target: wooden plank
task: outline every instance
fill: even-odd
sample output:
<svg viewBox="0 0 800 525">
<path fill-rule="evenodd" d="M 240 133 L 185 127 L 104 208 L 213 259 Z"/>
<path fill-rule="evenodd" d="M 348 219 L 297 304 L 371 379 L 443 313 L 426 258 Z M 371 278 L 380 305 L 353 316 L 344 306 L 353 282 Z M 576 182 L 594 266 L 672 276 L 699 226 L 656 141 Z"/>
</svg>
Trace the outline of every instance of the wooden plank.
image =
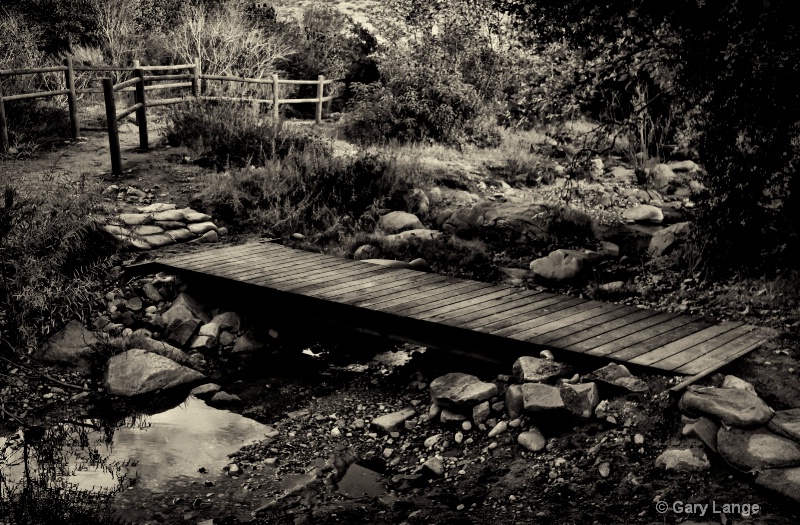
<svg viewBox="0 0 800 525">
<path fill-rule="evenodd" d="M 767 339 L 756 331 L 752 331 L 701 356 L 674 370 L 676 372 L 684 374 L 697 374 L 702 373 L 712 367 L 716 369 L 753 350 L 765 342 Z"/>
<path fill-rule="evenodd" d="M 671 356 L 733 329 L 742 323 L 736 323 L 724 322 L 707 328 L 685 337 L 667 344 L 661 347 L 631 359 L 630 362 L 636 364 L 644 366 L 649 366 L 655 363 Z"/>
<path fill-rule="evenodd" d="M 545 306 L 541 305 L 529 305 L 529 307 L 524 309 L 516 309 L 522 312 L 515 315 L 507 316 L 506 318 L 477 327 L 475 329 L 482 332 L 493 333 L 524 322 L 532 321 L 546 315 L 586 302 L 585 300 L 566 296 L 555 296 L 553 301 L 549 304 Z M 514 311 L 509 312 L 514 314 Z"/>
<path fill-rule="evenodd" d="M 451 279 L 446 279 L 445 281 L 429 287 L 425 287 L 418 290 L 411 290 L 409 294 L 397 295 L 390 299 L 382 298 L 378 298 L 355 303 L 356 305 L 369 308 L 373 310 L 380 310 L 385 308 L 394 307 L 407 302 L 427 299 L 429 300 L 437 294 L 444 293 L 452 293 L 471 284 L 469 281 L 455 281 Z"/>
<path fill-rule="evenodd" d="M 339 297 L 345 294 L 355 291 L 363 291 L 368 290 L 373 287 L 378 283 L 383 283 L 401 280 L 410 283 L 414 282 L 422 276 L 429 275 L 428 273 L 411 270 L 405 270 L 412 274 L 417 275 L 409 275 L 401 270 L 382 267 L 377 267 L 382 269 L 383 271 L 367 278 L 355 280 L 344 281 L 340 283 L 335 283 L 328 287 L 310 292 L 311 295 L 315 296 L 324 295 L 327 299 L 336 299 L 336 302 L 341 302 Z"/>
<path fill-rule="evenodd" d="M 692 346 L 659 361 L 653 363 L 649 366 L 671 371 L 683 366 L 693 360 L 698 359 L 704 355 L 734 340 L 743 335 L 750 333 L 753 327 L 746 325 L 739 325 L 727 331 L 696 345 Z"/>
<path fill-rule="evenodd" d="M 169 258 L 159 261 L 163 264 L 172 265 L 197 265 L 206 261 L 218 261 L 224 258 L 235 258 L 245 254 L 263 253 L 265 256 L 271 253 L 266 246 L 256 245 L 248 243 L 244 244 L 221 248 L 216 248 Z"/>
<path fill-rule="evenodd" d="M 602 356 L 612 354 L 628 347 L 634 344 L 642 342 L 669 332 L 674 329 L 681 327 L 692 322 L 692 318 L 685 315 L 678 315 L 678 316 L 628 335 L 616 338 L 587 352 L 588 354 Z"/>
<path fill-rule="evenodd" d="M 234 253 L 224 254 L 220 254 L 201 260 L 195 260 L 183 262 L 178 264 L 186 268 L 190 267 L 194 271 L 206 271 L 228 262 L 232 264 L 245 265 L 257 264 L 258 261 L 263 261 L 265 266 L 269 266 L 281 263 L 287 261 L 298 260 L 289 255 L 281 256 L 270 256 L 270 254 L 261 251 L 247 250 L 242 250 Z"/>
<path fill-rule="evenodd" d="M 281 283 L 292 283 L 316 274 L 320 271 L 320 264 L 316 261 L 308 261 L 301 263 L 294 261 L 286 261 L 279 266 L 266 268 L 260 267 L 252 267 L 246 268 L 236 271 L 233 277 L 237 280 L 244 282 L 251 282 L 257 279 L 261 279 Z M 346 267 L 346 261 L 338 262 L 326 262 L 328 263 L 326 269 L 342 269 Z"/>
<path fill-rule="evenodd" d="M 354 266 L 351 265 L 350 269 L 345 269 L 339 274 L 335 274 L 327 280 L 309 284 L 308 290 L 301 288 L 294 291 L 296 291 L 310 297 L 317 297 L 329 299 L 328 293 L 331 291 L 335 292 L 341 286 L 348 286 L 355 282 L 366 282 L 373 278 L 382 276 L 391 273 L 391 269 L 373 265 L 373 268 L 358 268 L 362 265 Z M 351 270 L 355 273 L 347 275 Z"/>
<path fill-rule="evenodd" d="M 657 313 L 657 314 L 614 329 L 574 344 L 564 347 L 566 349 L 581 352 L 588 352 L 593 349 L 612 341 L 655 325 L 660 324 L 678 316 L 678 313 Z"/>
<path fill-rule="evenodd" d="M 608 305 L 592 301 L 558 312 L 561 317 L 544 324 L 539 324 L 532 328 L 514 334 L 510 336 L 515 339 L 529 342 L 533 342 L 537 337 L 541 337 L 552 332 L 567 328 L 571 328 L 578 323 L 601 315 L 616 310 L 615 305 Z"/>
<path fill-rule="evenodd" d="M 420 307 L 425 308 L 452 302 L 457 300 L 456 298 L 464 294 L 472 292 L 485 293 L 489 285 L 468 281 L 465 286 L 461 283 L 456 284 L 444 285 L 426 294 L 411 301 L 405 301 L 402 303 L 389 306 L 379 305 L 378 308 L 382 310 L 388 311 L 396 315 L 407 316 L 403 313 L 406 309 Z M 453 287 L 451 290 L 446 287 Z"/>
<path fill-rule="evenodd" d="M 493 286 L 484 284 L 485 285 L 462 290 L 455 294 L 444 297 L 436 301 L 424 304 L 409 305 L 401 309 L 394 310 L 393 313 L 406 316 L 415 316 L 419 314 L 425 313 L 465 301 L 477 298 L 479 299 L 486 296 L 498 292 L 497 288 Z"/>
<path fill-rule="evenodd" d="M 682 325 L 667 332 L 652 338 L 638 342 L 608 355 L 608 357 L 615 359 L 628 361 L 633 358 L 664 346 L 674 341 L 676 341 L 714 325 L 714 322 L 706 319 L 692 319 L 691 322 Z"/>
<path fill-rule="evenodd" d="M 594 301 L 581 301 L 569 307 L 558 310 L 543 316 L 541 316 L 491 332 L 495 335 L 513 338 L 519 340 L 524 340 L 537 334 L 542 333 L 535 330 L 542 326 L 556 322 L 559 328 L 563 326 L 563 320 L 573 315 L 578 314 L 597 308 L 600 304 Z"/>
<path fill-rule="evenodd" d="M 586 319 L 553 331 L 533 337 L 530 341 L 536 344 L 546 344 L 554 340 L 591 328 L 601 325 L 632 313 L 639 310 L 633 308 L 621 305 L 607 305 L 611 307 L 615 306 L 618 308 L 613 308 L 606 312 Z"/>
<path fill-rule="evenodd" d="M 485 291 L 481 294 L 473 297 L 468 297 L 462 294 L 462 300 L 448 304 L 444 304 L 438 307 L 421 311 L 413 311 L 407 314 L 409 316 L 419 320 L 428 320 L 434 322 L 439 322 L 442 318 L 465 309 L 471 309 L 476 306 L 480 306 L 487 309 L 491 309 L 494 304 L 498 304 L 505 298 L 519 292 L 513 288 L 504 288 L 500 289 L 494 288 Z"/>
<path fill-rule="evenodd" d="M 421 290 L 426 289 L 430 289 L 443 283 L 452 282 L 445 276 L 434 274 L 428 274 L 432 278 L 410 283 L 393 283 L 396 285 L 390 287 L 382 285 L 363 293 L 359 291 L 338 298 L 336 299 L 344 304 L 353 305 L 373 300 L 378 302 L 392 298 L 398 298 L 417 293 Z"/>
<path fill-rule="evenodd" d="M 315 275 L 307 277 L 295 278 L 288 275 L 284 274 L 280 282 L 276 281 L 272 276 L 267 277 L 262 283 L 269 283 L 276 288 L 283 291 L 291 291 L 297 293 L 302 293 L 307 289 L 312 289 L 316 287 L 320 287 L 320 283 L 326 283 L 348 277 L 352 278 L 356 278 L 361 275 L 373 275 L 387 269 L 379 267 L 373 268 L 365 268 L 360 265 L 356 266 L 352 266 L 352 261 L 343 260 L 344 264 L 335 266 L 331 265 L 327 268 L 319 268 Z"/>
<path fill-rule="evenodd" d="M 460 312 L 456 315 L 446 317 L 447 325 L 455 327 L 492 315 L 501 313 L 521 306 L 528 305 L 534 302 L 534 297 L 537 300 L 551 296 L 542 292 L 525 290 L 521 290 L 519 296 L 497 304 L 489 311 L 483 308 L 479 305 L 472 309 L 466 309 Z"/>
<path fill-rule="evenodd" d="M 244 270 L 269 270 L 272 275 L 287 270 L 305 268 L 311 267 L 318 268 L 326 266 L 331 267 L 334 265 L 346 264 L 346 260 L 342 259 L 331 261 L 328 259 L 321 260 L 313 257 L 295 257 L 291 254 L 272 257 L 265 256 L 264 254 L 256 254 L 242 262 L 244 265 Z"/>
<path fill-rule="evenodd" d="M 360 268 L 355 269 L 350 266 L 346 260 L 341 260 L 337 262 L 326 262 L 326 267 L 320 267 L 314 264 L 307 268 L 311 274 L 305 272 L 295 275 L 295 270 L 290 266 L 277 272 L 268 274 L 258 279 L 252 278 L 246 280 L 246 282 L 263 286 L 267 285 L 283 291 L 289 291 L 301 288 L 314 283 L 332 279 L 337 275 L 354 275 L 352 274 L 364 271 Z"/>
<path fill-rule="evenodd" d="M 500 323 L 522 312 L 540 311 L 553 305 L 564 302 L 564 297 L 545 293 L 538 296 L 534 297 L 529 301 L 525 301 L 523 305 L 507 310 L 491 314 L 459 325 L 459 327 L 484 331 L 490 330 L 496 323 Z"/>
<path fill-rule="evenodd" d="M 565 348 L 569 346 L 608 332 L 615 329 L 657 314 L 658 313 L 650 310 L 639 309 L 624 316 L 612 320 L 604 324 L 581 330 L 569 335 L 550 341 L 548 345 L 559 348 Z"/>
<path fill-rule="evenodd" d="M 363 282 L 355 283 L 350 288 L 342 288 L 338 290 L 329 292 L 331 297 L 335 297 L 336 301 L 345 303 L 351 298 L 364 298 L 364 294 L 381 290 L 391 290 L 398 287 L 413 286 L 421 282 L 429 281 L 441 276 L 434 273 L 419 272 L 414 270 L 408 270 L 389 273 L 380 277 Z"/>
</svg>

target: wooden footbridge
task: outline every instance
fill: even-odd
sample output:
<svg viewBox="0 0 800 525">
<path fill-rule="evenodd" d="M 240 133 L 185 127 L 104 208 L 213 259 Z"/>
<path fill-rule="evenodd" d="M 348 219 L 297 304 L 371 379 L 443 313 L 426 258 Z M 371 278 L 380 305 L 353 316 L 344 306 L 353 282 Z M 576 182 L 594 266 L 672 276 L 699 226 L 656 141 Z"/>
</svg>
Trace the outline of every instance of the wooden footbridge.
<svg viewBox="0 0 800 525">
<path fill-rule="evenodd" d="M 261 242 L 213 249 L 154 261 L 148 267 L 215 281 L 229 291 L 238 290 L 237 294 L 264 296 L 283 311 L 339 323 L 361 331 L 500 361 L 524 354 L 533 355 L 546 348 L 567 358 L 594 357 L 647 367 L 665 372 L 698 376 L 706 375 L 761 345 L 768 337 L 755 327 L 737 322 L 722 322 L 676 313 L 663 313 L 650 310 L 504 286 L 500 286 L 405 269 L 389 268 L 369 263 L 290 249 L 277 244 Z"/>
</svg>

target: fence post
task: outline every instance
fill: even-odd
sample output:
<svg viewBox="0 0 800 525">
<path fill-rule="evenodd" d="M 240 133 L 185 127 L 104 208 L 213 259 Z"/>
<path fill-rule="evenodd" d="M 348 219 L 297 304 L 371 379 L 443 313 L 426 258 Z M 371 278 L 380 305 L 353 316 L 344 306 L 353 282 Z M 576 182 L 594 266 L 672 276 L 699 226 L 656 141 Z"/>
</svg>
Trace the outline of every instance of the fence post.
<svg viewBox="0 0 800 525">
<path fill-rule="evenodd" d="M 273 117 L 276 123 L 279 119 L 280 114 L 279 111 L 279 95 L 280 97 L 279 88 L 279 79 L 277 74 L 272 74 L 273 88 Z"/>
<path fill-rule="evenodd" d="M 139 151 L 146 151 L 149 146 L 146 111 L 146 107 L 144 77 L 144 71 L 139 67 L 134 70 L 134 75 L 139 78 L 139 82 L 135 86 L 135 103 L 142 105 L 135 111 L 139 133 L 140 145 Z M 136 66 L 140 66 L 136 60 Z"/>
<path fill-rule="evenodd" d="M 4 103 L 3 99 L 2 80 L 2 75 L 0 75 L 0 152 L 7 153 L 10 147 Z"/>
<path fill-rule="evenodd" d="M 317 92 L 316 115 L 316 124 L 319 125 L 322 123 L 323 105 L 324 83 L 325 79 L 325 75 L 319 75 L 318 78 Z"/>
<path fill-rule="evenodd" d="M 75 80 L 72 57 L 69 56 L 65 58 L 63 62 L 66 67 L 65 76 L 66 89 L 69 90 L 68 97 L 68 105 L 71 127 L 72 138 L 76 140 L 80 137 L 80 127 L 78 118 L 77 103 L 77 99 L 75 87 Z"/>
<path fill-rule="evenodd" d="M 118 176 L 122 175 L 121 155 L 116 114 L 115 94 L 113 88 L 113 80 L 110 78 L 103 78 L 102 80 L 107 121 L 108 134 L 112 168 L 112 174 Z"/>
<path fill-rule="evenodd" d="M 132 66 L 134 70 L 135 71 L 141 67 L 140 61 L 138 59 L 134 59 L 132 62 Z M 138 112 L 136 112 L 135 114 L 134 112 L 135 122 L 138 127 L 140 125 Z M 138 103 L 139 102 L 138 97 L 138 92 L 134 90 L 134 104 Z"/>
<path fill-rule="evenodd" d="M 195 99 L 199 99 L 201 94 L 201 64 L 199 56 L 195 62 L 194 67 L 192 71 L 192 94 Z"/>
</svg>

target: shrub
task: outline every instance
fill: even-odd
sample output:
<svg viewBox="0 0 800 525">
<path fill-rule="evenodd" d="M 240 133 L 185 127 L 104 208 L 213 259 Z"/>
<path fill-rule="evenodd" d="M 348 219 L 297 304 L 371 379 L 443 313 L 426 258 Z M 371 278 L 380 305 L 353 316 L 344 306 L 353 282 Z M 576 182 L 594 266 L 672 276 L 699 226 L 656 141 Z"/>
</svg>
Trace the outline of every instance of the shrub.
<svg viewBox="0 0 800 525">
<path fill-rule="evenodd" d="M 54 174 L 46 187 L 34 193 L 21 192 L 7 185 L 0 213 L 0 313 L 5 319 L 6 332 L 2 338 L 8 344 L 35 347 L 49 331 L 56 329 L 72 318 L 78 317 L 87 320 L 93 302 L 101 287 L 101 276 L 108 265 L 108 257 L 116 251 L 117 242 L 100 228 L 96 215 L 99 205 L 99 192 L 89 189 L 81 182 L 72 182 L 65 174 Z"/>
</svg>

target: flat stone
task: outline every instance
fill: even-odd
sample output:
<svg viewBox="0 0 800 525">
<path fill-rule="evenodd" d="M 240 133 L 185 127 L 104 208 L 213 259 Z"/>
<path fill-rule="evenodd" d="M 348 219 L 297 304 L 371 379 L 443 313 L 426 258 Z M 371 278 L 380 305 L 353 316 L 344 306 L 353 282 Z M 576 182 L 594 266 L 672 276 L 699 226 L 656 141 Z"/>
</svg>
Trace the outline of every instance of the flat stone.
<svg viewBox="0 0 800 525">
<path fill-rule="evenodd" d="M 718 449 L 720 456 L 733 466 L 744 471 L 758 470 L 764 468 L 780 468 L 800 466 L 800 444 L 786 438 L 777 435 L 764 428 L 752 430 L 722 427 L 719 431 L 717 438 Z"/>
<path fill-rule="evenodd" d="M 680 409 L 692 415 L 705 415 L 718 420 L 727 425 L 742 428 L 751 428 L 765 425 L 772 417 L 772 411 L 768 405 L 756 395 L 743 389 L 729 388 L 706 387 L 702 388 L 691 389 L 684 393 L 679 403 Z"/>
<path fill-rule="evenodd" d="M 155 221 L 171 221 L 182 222 L 185 220 L 183 211 L 175 209 L 173 210 L 167 210 L 156 212 L 152 214 L 152 219 Z"/>
<path fill-rule="evenodd" d="M 151 248 L 158 248 L 171 245 L 176 242 L 172 236 L 165 234 L 154 234 L 152 235 L 147 235 L 142 237 L 142 239 L 149 244 Z"/>
<path fill-rule="evenodd" d="M 674 248 L 687 239 L 692 230 L 692 224 L 689 222 L 681 222 L 661 229 L 654 232 L 649 244 L 647 252 L 648 256 L 653 257 L 657 257 L 668 254 L 674 250 Z"/>
<path fill-rule="evenodd" d="M 118 225 L 110 224 L 103 225 L 103 229 L 109 233 L 118 237 L 124 237 L 122 238 L 128 237 L 132 234 L 130 229 Z"/>
<path fill-rule="evenodd" d="M 145 236 L 149 235 L 160 234 L 164 232 L 164 229 L 158 226 L 154 225 L 142 225 L 136 227 L 132 229 L 132 233 L 136 235 Z"/>
<path fill-rule="evenodd" d="M 111 395 L 135 396 L 163 391 L 202 380 L 204 376 L 198 372 L 177 363 L 167 358 L 142 349 L 132 349 L 117 355 L 109 359 L 104 381 L 105 390 Z"/>
<path fill-rule="evenodd" d="M 756 484 L 782 495 L 800 505 L 800 468 L 786 468 L 784 469 L 770 469 L 759 472 L 756 480 Z"/>
<path fill-rule="evenodd" d="M 127 226 L 136 226 L 141 225 L 148 224 L 152 222 L 154 218 L 151 214 L 141 213 L 124 213 L 119 215 L 119 219 Z"/>
<path fill-rule="evenodd" d="M 167 231 L 166 234 L 177 243 L 182 242 L 193 239 L 196 237 L 188 228 L 181 228 Z"/>
<path fill-rule="evenodd" d="M 401 211 L 394 211 L 382 216 L 378 221 L 378 228 L 386 233 L 398 233 L 406 230 L 421 229 L 423 228 L 421 221 L 413 214 Z"/>
<path fill-rule="evenodd" d="M 768 429 L 777 434 L 800 443 L 800 408 L 793 409 L 775 412 L 768 424 Z"/>
<path fill-rule="evenodd" d="M 405 421 L 415 416 L 417 412 L 412 408 L 405 408 L 405 409 L 380 416 L 372 420 L 371 425 L 374 428 L 386 434 L 397 431 L 404 426 Z"/>
<path fill-rule="evenodd" d="M 97 353 L 95 345 L 99 342 L 92 332 L 87 329 L 77 320 L 72 320 L 61 330 L 49 338 L 43 346 L 36 354 L 36 358 L 46 363 L 59 365 L 85 373 L 90 372 L 97 358 Z M 106 323 L 103 328 L 107 327 L 111 323 Z"/>
<path fill-rule="evenodd" d="M 172 203 L 154 203 L 147 206 L 138 208 L 139 212 L 144 213 L 153 213 L 176 209 L 176 205 Z"/>
<path fill-rule="evenodd" d="M 592 383 L 573 384 L 566 383 L 560 386 L 560 394 L 566 409 L 576 415 L 586 418 L 592 417 L 596 408 L 600 402 L 599 391 L 596 384 Z"/>
<path fill-rule="evenodd" d="M 603 383 L 616 386 L 632 392 L 645 392 L 649 390 L 648 384 L 632 375 L 626 366 L 615 363 L 611 363 L 591 373 L 591 376 Z"/>
<path fill-rule="evenodd" d="M 198 223 L 192 223 L 187 226 L 190 232 L 194 234 L 199 236 L 204 234 L 209 231 L 216 231 L 217 229 L 216 225 L 211 222 L 202 222 Z"/>
<path fill-rule="evenodd" d="M 208 399 L 221 390 L 220 385 L 213 383 L 209 383 L 196 387 L 190 391 L 190 395 L 192 395 L 201 399 Z"/>
<path fill-rule="evenodd" d="M 660 224 L 663 221 L 664 217 L 662 210 L 655 206 L 645 204 L 631 208 L 625 210 L 622 215 L 624 219 L 627 219 L 635 222 L 652 223 Z"/>
<path fill-rule="evenodd" d="M 493 383 L 484 382 L 475 376 L 468 374 L 455 372 L 434 379 L 429 386 L 432 398 L 436 403 L 445 407 L 456 409 L 463 408 L 469 408 L 498 394 L 497 386 Z"/>
<path fill-rule="evenodd" d="M 241 399 L 236 395 L 232 394 L 222 391 L 218 391 L 209 399 L 208 403 L 211 405 L 222 406 L 236 404 L 241 404 Z"/>
<path fill-rule="evenodd" d="M 181 210 L 183 214 L 184 220 L 189 223 L 200 223 L 210 221 L 212 217 L 211 216 L 194 210 L 189 208 Z"/>
<path fill-rule="evenodd" d="M 163 228 L 165 231 L 181 229 L 186 229 L 186 224 L 181 221 L 154 221 L 153 225 Z"/>
<path fill-rule="evenodd" d="M 523 401 L 524 412 L 534 413 L 560 409 L 564 409 L 564 403 L 561 397 L 560 389 L 553 386 L 537 383 L 526 383 L 521 386 Z"/>
<path fill-rule="evenodd" d="M 515 378 L 519 383 L 532 382 L 545 382 L 560 377 L 572 376 L 571 368 L 564 364 L 546 359 L 528 356 L 522 356 L 516 360 L 512 367 L 512 371 Z"/>
<path fill-rule="evenodd" d="M 538 429 L 534 428 L 528 431 L 520 433 L 516 441 L 527 450 L 533 452 L 537 452 L 542 450 L 546 447 L 547 441 Z"/>
<path fill-rule="evenodd" d="M 442 408 L 439 417 L 441 424 L 460 423 L 467 420 L 467 417 L 463 414 L 446 408 Z"/>
<path fill-rule="evenodd" d="M 660 467 L 670 471 L 683 472 L 700 472 L 710 469 L 710 463 L 705 453 L 701 450 L 690 448 L 672 448 L 665 451 L 656 458 L 655 463 L 656 467 Z"/>
<path fill-rule="evenodd" d="M 132 312 L 137 312 L 142 310 L 143 306 L 142 300 L 138 296 L 134 296 L 129 299 L 125 301 L 125 307 L 129 310 L 134 311 Z"/>
</svg>

